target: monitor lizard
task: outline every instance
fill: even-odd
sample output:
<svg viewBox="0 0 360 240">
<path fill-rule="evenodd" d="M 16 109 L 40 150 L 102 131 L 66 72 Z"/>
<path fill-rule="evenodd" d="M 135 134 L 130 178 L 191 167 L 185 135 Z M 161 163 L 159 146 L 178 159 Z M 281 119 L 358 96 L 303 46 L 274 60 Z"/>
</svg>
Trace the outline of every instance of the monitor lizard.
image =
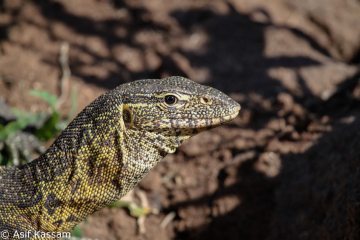
<svg viewBox="0 0 360 240">
<path fill-rule="evenodd" d="M 223 93 L 213 88 L 201 85 L 182 77 L 169 77 L 162 79 L 154 79 L 140 80 L 120 85 L 113 90 L 100 96 L 80 113 L 61 134 L 44 154 L 26 165 L 9 167 L 0 166 L 0 231 L 6 231 L 12 240 L 15 233 L 28 232 L 24 239 L 37 239 L 43 233 L 55 233 L 71 231 L 77 224 L 94 212 L 118 200 L 130 190 L 158 163 L 169 153 L 174 153 L 183 141 L 203 131 L 214 128 L 236 117 L 240 109 L 240 105 Z"/>
</svg>

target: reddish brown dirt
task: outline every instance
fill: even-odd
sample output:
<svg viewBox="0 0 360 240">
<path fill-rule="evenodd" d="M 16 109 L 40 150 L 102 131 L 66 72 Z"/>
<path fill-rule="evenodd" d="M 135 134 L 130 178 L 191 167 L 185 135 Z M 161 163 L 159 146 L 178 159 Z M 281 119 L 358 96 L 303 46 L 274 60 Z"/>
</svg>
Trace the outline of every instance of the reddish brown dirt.
<svg viewBox="0 0 360 240">
<path fill-rule="evenodd" d="M 185 0 L 181 1 L 153 0 L 120 1 L 112 0 L 59 0 L 55 1 L 35 0 L 1 0 L 0 8 L 0 94 L 11 106 L 34 112 L 46 110 L 46 104 L 28 94 L 29 89 L 45 89 L 54 94 L 60 95 L 59 81 L 61 72 L 57 59 L 61 42 L 66 41 L 70 44 L 70 67 L 72 71 L 70 86 L 78 89 L 79 111 L 102 93 L 122 83 L 144 78 L 160 78 L 172 75 L 182 75 L 200 83 L 215 87 L 231 96 L 242 105 L 241 115 L 228 125 L 201 134 L 185 142 L 179 150 L 157 166 L 138 186 L 146 192 L 151 205 L 160 209 L 160 214 L 150 214 L 145 220 L 146 234 L 139 234 L 136 222 L 125 210 L 105 208 L 89 217 L 87 222 L 81 225 L 85 236 L 95 239 L 340 239 L 360 239 L 360 103 L 359 67 L 360 59 L 360 2 L 355 0 L 324 0 L 310 1 L 282 0 L 229 0 L 225 1 Z M 164 229 L 159 228 L 160 221 L 170 212 L 176 212 L 176 218 Z M 66 114 L 71 104 L 69 99 L 61 110 Z"/>
</svg>

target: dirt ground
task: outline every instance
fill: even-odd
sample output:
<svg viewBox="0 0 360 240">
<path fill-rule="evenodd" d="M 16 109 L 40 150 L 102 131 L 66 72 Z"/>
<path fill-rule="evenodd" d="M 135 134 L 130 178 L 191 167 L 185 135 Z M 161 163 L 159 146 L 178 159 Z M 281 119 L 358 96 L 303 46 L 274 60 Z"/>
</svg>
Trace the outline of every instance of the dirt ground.
<svg viewBox="0 0 360 240">
<path fill-rule="evenodd" d="M 125 1 L 107 0 L 1 0 L 0 6 L 0 94 L 10 106 L 35 113 L 48 108 L 44 102 L 28 94 L 29 89 L 46 90 L 60 96 L 60 78 L 62 73 L 58 60 L 61 42 L 70 43 L 69 64 L 72 72 L 69 89 L 76 88 L 78 92 L 78 112 L 98 96 L 122 83 L 145 78 L 161 78 L 172 75 L 185 76 L 199 83 L 212 86 L 228 94 L 243 106 L 239 116 L 229 124 L 199 135 L 185 142 L 175 154 L 166 157 L 137 187 L 144 190 L 151 205 L 160 210 L 159 214 L 151 214 L 145 219 L 146 234 L 139 234 L 136 221 L 125 209 L 105 208 L 92 215 L 81 225 L 85 236 L 94 239 L 158 239 L 356 239 L 360 239 L 360 58 L 360 2 L 356 0 L 184 0 L 180 1 L 162 0 L 129 0 Z M 177 215 L 165 229 L 159 226 L 164 217 L 171 212 Z M 70 96 L 60 111 L 67 113 L 71 106 Z"/>
</svg>

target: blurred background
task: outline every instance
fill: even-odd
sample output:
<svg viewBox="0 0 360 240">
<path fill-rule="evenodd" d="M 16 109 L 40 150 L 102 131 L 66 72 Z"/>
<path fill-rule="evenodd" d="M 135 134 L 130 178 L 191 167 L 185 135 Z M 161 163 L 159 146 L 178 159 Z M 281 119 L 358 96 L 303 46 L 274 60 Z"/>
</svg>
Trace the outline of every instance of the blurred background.
<svg viewBox="0 0 360 240">
<path fill-rule="evenodd" d="M 240 115 L 229 124 L 199 135 L 185 142 L 176 153 L 168 156 L 137 187 L 138 193 L 144 193 L 149 207 L 156 210 L 141 214 L 140 222 L 129 208 L 105 208 L 95 213 L 80 225 L 82 236 L 94 239 L 295 239 L 360 239 L 360 73 L 360 0 L 354 0 L 166 0 L 55 0 L 0 0 L 0 96 L 8 106 L 17 109 L 19 119 L 26 112 L 33 115 L 49 112 L 49 102 L 52 107 L 51 120 L 71 119 L 72 108 L 76 114 L 101 94 L 123 83 L 141 79 L 179 75 L 223 91 L 241 104 Z M 55 135 L 38 136 L 49 147 Z M 48 127 L 46 119 L 44 125 L 27 128 L 29 133 Z M 61 131 L 62 123 L 47 129 L 52 133 Z M 144 202 L 143 194 L 137 194 L 132 201 Z M 14 119 L 2 115 L 5 125 Z"/>
</svg>

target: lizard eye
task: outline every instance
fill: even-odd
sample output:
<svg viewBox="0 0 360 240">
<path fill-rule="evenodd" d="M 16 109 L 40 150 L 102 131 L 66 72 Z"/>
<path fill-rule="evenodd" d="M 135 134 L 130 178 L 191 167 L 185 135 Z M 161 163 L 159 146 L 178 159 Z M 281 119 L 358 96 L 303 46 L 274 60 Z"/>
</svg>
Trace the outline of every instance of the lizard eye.
<svg viewBox="0 0 360 240">
<path fill-rule="evenodd" d="M 176 104 L 178 100 L 178 98 L 176 96 L 172 95 L 168 95 L 166 96 L 165 97 L 165 102 L 170 105 Z"/>
</svg>

